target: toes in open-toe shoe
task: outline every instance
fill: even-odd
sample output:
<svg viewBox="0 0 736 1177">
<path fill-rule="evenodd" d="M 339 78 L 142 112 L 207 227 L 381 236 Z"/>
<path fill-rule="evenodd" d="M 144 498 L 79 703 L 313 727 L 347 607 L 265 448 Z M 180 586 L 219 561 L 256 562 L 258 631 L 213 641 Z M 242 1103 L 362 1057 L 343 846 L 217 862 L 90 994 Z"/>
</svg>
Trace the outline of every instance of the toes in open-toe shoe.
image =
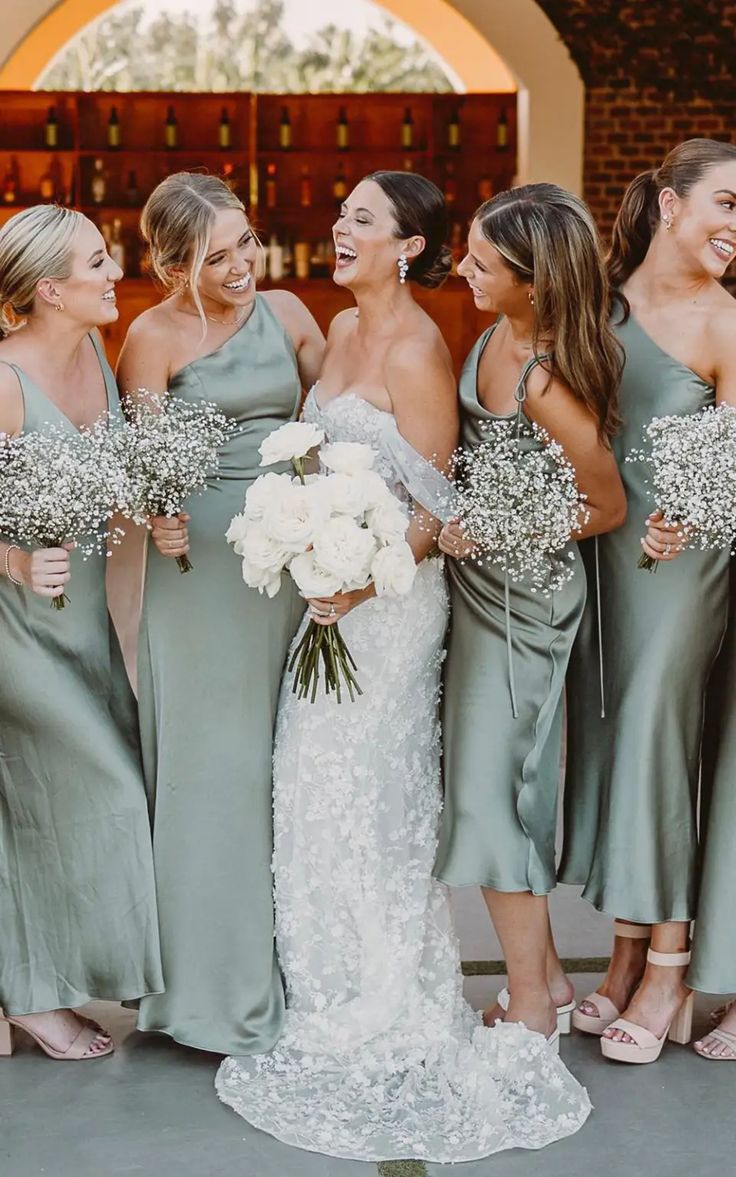
<svg viewBox="0 0 736 1177">
<path fill-rule="evenodd" d="M 692 1034 L 692 1015 L 694 996 L 692 991 L 682 1002 L 661 1038 L 656 1036 L 653 1032 L 624 1018 L 618 1018 L 608 1029 L 623 1031 L 632 1041 L 618 1041 L 605 1036 L 601 1038 L 601 1049 L 604 1056 L 615 1061 L 640 1064 L 656 1061 L 660 1055 L 666 1038 L 683 1045 L 690 1041 Z M 683 967 L 690 963 L 690 952 L 662 954 L 649 948 L 646 959 L 653 964 L 665 967 Z"/>
<path fill-rule="evenodd" d="M 49 1058 L 60 1061 L 86 1061 L 107 1056 L 114 1052 L 114 1045 L 107 1035 L 94 1029 L 83 1019 L 78 1034 L 65 1051 L 60 1051 L 53 1047 L 36 1032 L 22 1021 L 4 1015 L 0 1017 L 0 1056 L 9 1056 L 13 1053 L 15 1033 L 19 1030 L 29 1035 Z M 101 1050 L 91 1050 L 94 1043 L 105 1041 Z"/>
<path fill-rule="evenodd" d="M 588 1003 L 595 1008 L 596 1014 L 585 1013 L 578 1005 L 572 1014 L 572 1025 L 578 1030 L 584 1033 L 599 1036 L 620 1016 L 622 1011 L 607 997 L 596 991 L 586 997 L 581 1004 Z M 628 924 L 615 920 L 614 925 L 614 936 L 634 940 L 649 940 L 651 936 L 651 925 Z"/>
<path fill-rule="evenodd" d="M 736 1061 L 736 1035 L 717 1027 L 709 1032 L 706 1038 L 694 1044 L 694 1050 L 701 1057 L 709 1061 Z M 728 1049 L 716 1054 L 701 1048 L 710 1038 Z"/>
</svg>

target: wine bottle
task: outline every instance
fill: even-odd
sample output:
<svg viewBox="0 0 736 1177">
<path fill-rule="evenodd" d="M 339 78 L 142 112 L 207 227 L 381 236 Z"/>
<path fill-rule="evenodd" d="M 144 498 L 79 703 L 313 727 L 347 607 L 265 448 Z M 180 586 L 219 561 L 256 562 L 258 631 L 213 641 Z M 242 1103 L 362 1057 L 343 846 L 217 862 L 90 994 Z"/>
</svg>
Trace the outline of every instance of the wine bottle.
<svg viewBox="0 0 736 1177">
<path fill-rule="evenodd" d="M 401 145 L 403 150 L 411 150 L 414 146 L 414 123 L 412 113 L 410 107 L 406 107 L 401 129 Z"/>
<path fill-rule="evenodd" d="M 2 195 L 4 204 L 9 205 L 13 205 L 17 202 L 18 196 L 17 166 L 13 166 L 14 160 L 12 159 L 4 177 Z"/>
<path fill-rule="evenodd" d="M 125 269 L 125 247 L 122 236 L 122 223 L 119 218 L 115 218 L 112 223 L 112 228 L 108 250 L 111 260 L 114 262 L 123 270 Z"/>
<path fill-rule="evenodd" d="M 277 202 L 277 165 L 273 162 L 267 163 L 265 188 L 266 208 L 272 210 L 276 208 Z"/>
<path fill-rule="evenodd" d="M 42 174 L 39 181 L 39 195 L 42 201 L 47 202 L 53 202 L 56 197 L 56 185 L 52 168 L 48 167 Z"/>
<path fill-rule="evenodd" d="M 300 189 L 300 205 L 304 208 L 310 207 L 312 203 L 312 182 L 308 166 L 304 165 L 301 172 Z"/>
<path fill-rule="evenodd" d="M 279 145 L 282 150 L 289 150 L 292 145 L 292 136 L 291 125 L 288 107 L 282 105 L 281 110 L 281 117 L 279 127 Z"/>
<path fill-rule="evenodd" d="M 119 118 L 116 106 L 112 106 L 107 127 L 107 135 L 108 147 L 111 149 L 119 149 L 121 145 L 121 134 Z"/>
<path fill-rule="evenodd" d="M 459 150 L 461 145 L 460 116 L 457 107 L 453 112 L 448 126 L 447 139 L 449 149 L 455 151 Z"/>
<path fill-rule="evenodd" d="M 342 204 L 347 195 L 347 180 L 344 169 L 343 164 L 340 163 L 333 182 L 333 196 L 337 204 Z"/>
<path fill-rule="evenodd" d="M 228 109 L 223 107 L 221 113 L 218 131 L 218 140 L 220 149 L 225 150 L 230 149 L 231 145 L 231 127 Z"/>
<path fill-rule="evenodd" d="M 276 233 L 270 235 L 268 250 L 268 264 L 269 276 L 272 281 L 280 281 L 284 276 L 283 256 L 284 252 L 282 247 L 278 240 Z"/>
<path fill-rule="evenodd" d="M 107 187 L 103 161 L 101 158 L 96 158 L 93 164 L 93 173 L 91 178 L 90 187 L 92 202 L 97 205 L 103 205 L 106 195 Z"/>
<path fill-rule="evenodd" d="M 504 151 L 508 150 L 508 118 L 506 110 L 503 106 L 499 113 L 496 130 L 496 146 L 498 151 Z"/>
<path fill-rule="evenodd" d="M 128 204 L 135 206 L 140 203 L 140 194 L 137 179 L 136 172 L 132 170 L 128 172 L 126 188 L 126 196 Z"/>
<path fill-rule="evenodd" d="M 336 127 L 336 145 L 339 150 L 349 150 L 349 125 L 346 108 L 342 105 L 339 109 L 339 115 Z"/>
<path fill-rule="evenodd" d="M 53 105 L 48 108 L 46 121 L 44 131 L 44 140 L 46 148 L 55 149 L 58 145 L 58 126 L 57 107 Z"/>
<path fill-rule="evenodd" d="M 457 181 L 455 174 L 455 165 L 451 162 L 447 162 L 445 171 L 444 194 L 445 201 L 448 206 L 453 205 L 456 201 L 458 192 Z"/>
<path fill-rule="evenodd" d="M 178 125 L 173 105 L 169 105 L 167 109 L 167 114 L 165 126 L 165 144 L 168 149 L 175 149 L 178 144 Z"/>
</svg>

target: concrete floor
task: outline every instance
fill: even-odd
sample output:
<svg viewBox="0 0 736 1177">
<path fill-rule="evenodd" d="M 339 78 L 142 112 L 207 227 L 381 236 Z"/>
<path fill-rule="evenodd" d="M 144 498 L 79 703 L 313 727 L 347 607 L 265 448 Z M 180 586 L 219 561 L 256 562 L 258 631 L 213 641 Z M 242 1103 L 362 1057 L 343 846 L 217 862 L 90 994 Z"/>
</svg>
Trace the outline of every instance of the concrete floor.
<svg viewBox="0 0 736 1177">
<path fill-rule="evenodd" d="M 0 1060 L 0 1177 L 247 1177 L 379 1177 L 376 1165 L 331 1159 L 291 1149 L 254 1130 L 216 1100 L 212 1084 L 218 1058 L 176 1046 L 161 1036 L 135 1034 L 132 1014 L 115 1006 L 96 1004 L 90 1011 L 113 1030 L 119 1047 L 113 1059 L 67 1067 L 47 1060 L 25 1037 L 11 1060 Z M 701 1061 L 690 1049 L 668 1044 L 659 1063 L 644 1067 L 624 1067 L 602 1061 L 596 1040 L 575 1035 L 563 1041 L 562 1056 L 589 1091 L 596 1110 L 580 1133 L 539 1153 L 505 1152 L 484 1161 L 457 1166 L 387 1164 L 380 1166 L 380 1177 L 445 1177 L 451 1170 L 462 1177 L 686 1177 L 706 1171 L 734 1175 L 734 1106 L 736 1102 L 736 1068 Z M 562 954 L 595 956 L 606 952 L 609 924 L 575 900 L 556 900 Z M 460 898 L 458 916 L 465 959 L 493 958 L 481 909 L 470 896 Z M 503 978 L 478 976 L 466 980 L 468 998 L 478 1007 L 488 1003 L 503 982 Z M 580 998 L 595 987 L 598 976 L 574 977 Z M 696 1032 L 702 1032 L 712 1000 L 699 1001 Z"/>
</svg>

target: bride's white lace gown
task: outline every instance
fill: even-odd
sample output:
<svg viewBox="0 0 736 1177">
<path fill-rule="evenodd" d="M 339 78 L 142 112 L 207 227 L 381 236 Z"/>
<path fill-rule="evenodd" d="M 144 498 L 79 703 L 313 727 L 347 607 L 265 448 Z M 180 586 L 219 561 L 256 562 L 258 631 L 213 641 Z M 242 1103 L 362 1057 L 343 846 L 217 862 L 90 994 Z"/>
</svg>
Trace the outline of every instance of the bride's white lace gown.
<svg viewBox="0 0 736 1177">
<path fill-rule="evenodd" d="M 459 956 L 445 887 L 431 879 L 441 804 L 438 693 L 448 602 L 441 560 L 430 558 L 421 563 L 412 592 L 405 598 L 372 600 L 354 609 L 339 625 L 357 663 L 363 696 L 353 703 L 319 695 L 315 704 L 295 699 L 288 673 L 282 688 L 274 757 L 274 868 L 277 942 L 289 1005 L 282 1039 L 269 1055 L 224 1060 L 216 1077 L 219 1097 L 252 1124 L 289 1144 L 339 1157 L 367 1160 L 414 1158 L 446 1163 L 476 1159 L 510 1147 L 538 1148 L 578 1130 L 590 1112 L 589 1098 L 542 1036 L 513 1023 L 487 1029 L 463 999 Z M 328 439 L 372 444 L 380 455 L 376 468 L 402 498 L 408 469 L 424 463 L 399 436 L 394 418 L 354 395 L 339 396 L 321 408 L 312 389 L 303 416 L 324 429 Z"/>
</svg>

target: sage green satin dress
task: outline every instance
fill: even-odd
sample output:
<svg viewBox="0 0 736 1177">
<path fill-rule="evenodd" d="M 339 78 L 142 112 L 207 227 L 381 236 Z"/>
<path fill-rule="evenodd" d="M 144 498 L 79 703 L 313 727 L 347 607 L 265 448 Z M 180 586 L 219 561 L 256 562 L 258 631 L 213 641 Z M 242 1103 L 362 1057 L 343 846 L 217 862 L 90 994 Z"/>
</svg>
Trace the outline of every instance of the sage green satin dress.
<svg viewBox="0 0 736 1177">
<path fill-rule="evenodd" d="M 561 589 L 546 598 L 523 582 L 508 583 L 509 607 L 505 605 L 506 578 L 499 566 L 447 560 L 451 592 L 451 621 L 445 670 L 443 714 L 445 800 L 435 875 L 452 886 L 483 886 L 503 892 L 548 893 L 556 884 L 555 841 L 558 788 L 561 769 L 562 695 L 568 660 L 584 605 L 586 589 L 584 571 L 574 545 L 569 546 L 575 574 Z M 480 358 L 494 327 L 480 337 L 465 363 L 459 386 L 462 448 L 470 451 L 482 441 L 484 422 L 500 419 L 479 404 L 477 381 Z M 537 447 L 528 419 L 521 413 L 521 434 L 529 448 Z M 523 401 L 528 364 L 517 390 L 517 398 Z M 512 699 L 511 674 L 515 688 L 516 716 Z"/>
<path fill-rule="evenodd" d="M 272 846 L 272 752 L 273 730 L 285 657 L 305 607 L 290 578 L 284 577 L 280 593 L 272 600 L 243 584 L 240 561 L 224 538 L 231 518 L 243 509 L 245 491 L 260 471 L 258 446 L 270 432 L 298 415 L 301 386 L 291 341 L 261 295 L 246 323 L 218 350 L 189 364 L 170 381 L 169 393 L 191 402 L 214 401 L 239 428 L 222 450 L 219 474 L 203 495 L 188 500 L 191 571 L 181 575 L 175 562 L 148 545 L 139 648 L 139 706 L 145 773 L 152 813 L 165 994 L 145 999 L 140 1006 L 138 1028 L 165 1032 L 183 1044 L 233 1055 L 267 1052 L 279 1037 L 285 1000 L 274 945 L 271 862 Z"/>
<path fill-rule="evenodd" d="M 590 599 L 572 658 L 567 692 L 569 715 L 564 845 L 560 881 L 585 885 L 583 894 L 598 910 L 634 922 L 688 921 L 695 916 L 697 861 L 697 802 L 705 689 L 724 634 L 727 613 L 728 553 L 688 550 L 653 574 L 637 567 L 647 517 L 654 505 L 645 464 L 625 462 L 627 453 L 644 445 L 644 428 L 655 416 L 696 413 L 714 403 L 715 389 L 657 345 L 631 315 L 617 330 L 626 358 L 620 393 L 623 427 L 613 444 L 628 499 L 628 517 L 623 527 L 598 539 L 606 718 L 600 716 L 597 693 L 598 662 L 596 601 Z M 581 545 L 591 577 L 596 559 L 593 541 Z"/>
<path fill-rule="evenodd" d="M 162 988 L 150 832 L 142 775 L 135 706 L 107 609 L 104 553 L 85 560 L 73 550 L 67 605 L 61 612 L 50 608 L 50 601 L 0 578 L 0 1005 L 10 1016 L 84 1005 L 89 999 L 132 1000 Z M 49 426 L 76 428 L 23 371 L 12 365 L 18 377 L 24 400 L 24 432 L 45 432 Z M 116 383 L 98 342 L 93 340 L 105 377 L 109 409 L 119 415 Z"/>
<path fill-rule="evenodd" d="M 736 925 L 733 917 L 736 906 L 736 559 L 730 562 L 729 622 L 726 636 L 707 690 L 702 763 L 700 828 L 701 832 L 699 893 L 694 931 L 692 960 L 686 980 L 689 987 L 708 993 L 736 994 Z"/>
</svg>

